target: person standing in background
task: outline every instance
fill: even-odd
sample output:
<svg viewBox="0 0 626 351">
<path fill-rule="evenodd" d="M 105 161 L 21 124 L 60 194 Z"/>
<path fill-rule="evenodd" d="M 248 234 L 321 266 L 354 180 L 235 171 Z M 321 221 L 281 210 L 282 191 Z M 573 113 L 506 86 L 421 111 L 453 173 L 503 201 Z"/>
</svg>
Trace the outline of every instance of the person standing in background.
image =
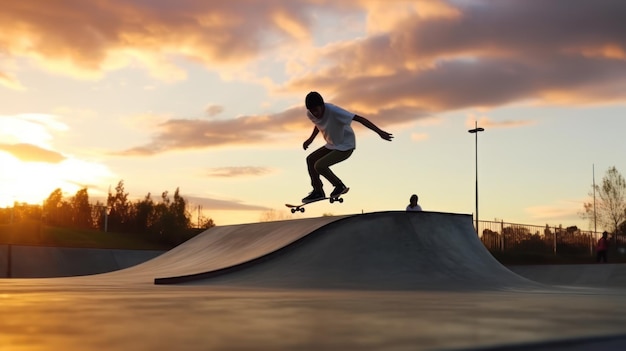
<svg viewBox="0 0 626 351">
<path fill-rule="evenodd" d="M 415 211 L 422 211 L 422 209 L 420 205 L 418 203 L 418 197 L 416 194 L 412 194 L 410 198 L 410 202 L 408 206 L 406 207 L 406 211 L 410 212 Z"/>
<path fill-rule="evenodd" d="M 608 231 L 603 231 L 602 236 L 598 241 L 596 248 L 597 256 L 597 262 L 601 262 L 606 263 L 607 261 L 608 241 L 607 236 L 608 238 Z"/>
</svg>

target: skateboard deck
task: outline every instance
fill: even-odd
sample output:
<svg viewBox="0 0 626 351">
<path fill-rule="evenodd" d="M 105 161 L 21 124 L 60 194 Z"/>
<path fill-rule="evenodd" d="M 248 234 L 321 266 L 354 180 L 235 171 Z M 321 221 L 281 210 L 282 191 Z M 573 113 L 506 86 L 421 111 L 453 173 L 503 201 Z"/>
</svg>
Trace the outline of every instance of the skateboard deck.
<svg viewBox="0 0 626 351">
<path fill-rule="evenodd" d="M 327 197 L 319 199 L 314 201 L 303 203 L 299 205 L 285 204 L 285 206 L 291 209 L 291 213 L 295 213 L 295 212 L 299 211 L 303 213 L 305 210 L 304 206 L 308 204 L 314 203 L 320 201 L 329 200 L 330 203 L 338 202 L 341 203 L 343 202 L 343 198 L 341 198 L 341 196 L 349 191 L 349 187 L 348 189 L 347 187 L 345 192 L 335 197 Z"/>
</svg>

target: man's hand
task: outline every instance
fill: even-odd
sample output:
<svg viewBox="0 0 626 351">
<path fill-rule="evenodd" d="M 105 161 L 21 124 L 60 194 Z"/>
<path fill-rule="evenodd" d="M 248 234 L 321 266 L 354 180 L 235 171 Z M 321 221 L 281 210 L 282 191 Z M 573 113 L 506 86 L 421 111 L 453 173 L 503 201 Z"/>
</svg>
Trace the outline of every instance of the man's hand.
<svg viewBox="0 0 626 351">
<path fill-rule="evenodd" d="M 372 122 L 362 116 L 356 115 L 353 118 L 353 120 L 358 122 L 362 124 L 366 127 L 377 133 L 381 138 L 386 140 L 391 141 L 393 137 L 391 133 L 388 133 L 382 130 L 372 123 Z"/>
<path fill-rule="evenodd" d="M 303 144 L 303 149 L 306 150 L 309 146 L 315 139 L 315 138 L 319 132 L 320 131 L 316 128 L 318 127 L 313 127 L 313 129 L 311 135 Z"/>
<path fill-rule="evenodd" d="M 390 141 L 393 139 L 393 135 L 392 134 L 381 130 L 378 134 L 383 139 Z"/>
<path fill-rule="evenodd" d="M 303 149 L 306 150 L 312 142 L 312 140 L 311 139 L 307 139 L 303 144 Z"/>
</svg>

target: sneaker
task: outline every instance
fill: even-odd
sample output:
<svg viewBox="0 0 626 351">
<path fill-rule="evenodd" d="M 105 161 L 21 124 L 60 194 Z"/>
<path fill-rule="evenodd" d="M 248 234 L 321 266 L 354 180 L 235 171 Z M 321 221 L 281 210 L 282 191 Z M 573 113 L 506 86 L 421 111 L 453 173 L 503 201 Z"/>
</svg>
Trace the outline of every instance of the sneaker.
<svg viewBox="0 0 626 351">
<path fill-rule="evenodd" d="M 311 202 L 323 199 L 325 198 L 325 194 L 323 190 L 316 190 L 314 189 L 309 195 L 302 199 L 302 202 L 305 203 Z"/>
<path fill-rule="evenodd" d="M 349 188 L 348 188 L 343 184 L 339 184 L 341 185 L 336 186 L 332 192 L 330 196 L 331 198 L 335 198 L 339 196 L 348 192 Z"/>
</svg>

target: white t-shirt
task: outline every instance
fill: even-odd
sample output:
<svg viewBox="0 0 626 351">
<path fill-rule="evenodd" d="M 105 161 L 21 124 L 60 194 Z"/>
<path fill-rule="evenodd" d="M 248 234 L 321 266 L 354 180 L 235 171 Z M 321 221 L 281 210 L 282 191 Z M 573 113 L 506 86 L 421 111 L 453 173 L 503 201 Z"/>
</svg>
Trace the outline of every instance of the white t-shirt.
<svg viewBox="0 0 626 351">
<path fill-rule="evenodd" d="M 407 206 L 406 211 L 422 211 L 422 209 L 420 205 L 418 204 L 416 204 L 416 206 L 412 208 L 411 207 L 410 205 Z"/>
<path fill-rule="evenodd" d="M 325 111 L 322 118 L 318 119 L 309 112 L 311 111 L 307 111 L 307 116 L 316 126 L 323 136 L 326 142 L 325 147 L 332 150 L 347 151 L 355 148 L 355 133 L 351 127 L 351 123 L 355 115 L 355 114 L 347 111 L 335 105 L 329 103 L 325 103 Z"/>
</svg>

